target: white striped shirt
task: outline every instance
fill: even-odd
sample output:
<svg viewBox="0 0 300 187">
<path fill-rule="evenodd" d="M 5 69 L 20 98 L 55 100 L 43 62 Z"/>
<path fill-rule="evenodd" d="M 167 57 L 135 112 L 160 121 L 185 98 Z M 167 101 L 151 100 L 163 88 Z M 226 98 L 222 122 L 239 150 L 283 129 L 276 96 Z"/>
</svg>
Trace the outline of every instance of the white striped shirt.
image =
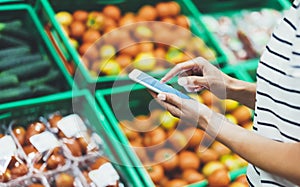
<svg viewBox="0 0 300 187">
<path fill-rule="evenodd" d="M 290 10 L 286 12 L 284 17 L 275 29 L 265 50 L 261 57 L 257 72 L 257 88 L 255 114 L 254 121 L 254 125 L 253 129 L 256 133 L 276 141 L 285 142 L 300 142 L 300 15 L 299 0 L 295 0 Z M 284 179 L 264 171 L 250 164 L 247 171 L 247 176 L 250 186 L 261 187 L 272 187 L 276 186 L 283 187 L 297 186 Z M 300 163 L 294 163 L 299 165 L 300 168 Z"/>
</svg>

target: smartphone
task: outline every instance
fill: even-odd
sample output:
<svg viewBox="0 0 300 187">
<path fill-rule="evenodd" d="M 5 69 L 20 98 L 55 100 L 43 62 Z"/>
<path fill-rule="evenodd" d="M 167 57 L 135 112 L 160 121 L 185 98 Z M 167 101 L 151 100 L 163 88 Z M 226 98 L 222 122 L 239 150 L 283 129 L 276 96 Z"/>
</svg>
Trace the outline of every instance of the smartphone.
<svg viewBox="0 0 300 187">
<path fill-rule="evenodd" d="M 165 92 L 166 93 L 171 93 L 176 95 L 184 99 L 191 99 L 191 97 L 181 92 L 166 84 L 161 82 L 153 77 L 137 69 L 135 69 L 128 74 L 129 78 L 138 83 L 153 91 L 157 93 Z"/>
</svg>

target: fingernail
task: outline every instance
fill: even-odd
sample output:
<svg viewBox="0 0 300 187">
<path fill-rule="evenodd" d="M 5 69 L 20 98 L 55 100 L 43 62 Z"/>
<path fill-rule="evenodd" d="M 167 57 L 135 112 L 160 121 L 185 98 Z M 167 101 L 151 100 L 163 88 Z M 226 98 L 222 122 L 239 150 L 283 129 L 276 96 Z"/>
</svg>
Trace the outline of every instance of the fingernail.
<svg viewBox="0 0 300 187">
<path fill-rule="evenodd" d="M 198 92 L 202 89 L 204 88 L 202 87 L 197 87 L 199 88 L 195 88 L 194 91 L 194 92 Z"/>
<path fill-rule="evenodd" d="M 182 86 L 187 84 L 187 82 L 186 78 L 179 78 L 178 80 L 178 84 Z"/>
<path fill-rule="evenodd" d="M 157 96 L 158 99 L 164 101 L 166 100 L 166 95 L 164 94 L 159 93 Z"/>
</svg>

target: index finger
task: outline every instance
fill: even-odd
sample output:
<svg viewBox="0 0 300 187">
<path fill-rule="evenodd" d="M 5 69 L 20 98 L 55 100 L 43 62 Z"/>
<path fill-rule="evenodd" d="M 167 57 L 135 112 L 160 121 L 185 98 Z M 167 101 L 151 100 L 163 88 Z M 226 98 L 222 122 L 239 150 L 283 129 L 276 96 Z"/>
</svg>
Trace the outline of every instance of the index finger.
<svg viewBox="0 0 300 187">
<path fill-rule="evenodd" d="M 196 63 L 195 59 L 194 59 L 184 62 L 178 64 L 173 67 L 160 81 L 164 83 L 168 81 L 175 76 L 180 73 L 193 69 L 193 68 L 196 64 Z"/>
</svg>

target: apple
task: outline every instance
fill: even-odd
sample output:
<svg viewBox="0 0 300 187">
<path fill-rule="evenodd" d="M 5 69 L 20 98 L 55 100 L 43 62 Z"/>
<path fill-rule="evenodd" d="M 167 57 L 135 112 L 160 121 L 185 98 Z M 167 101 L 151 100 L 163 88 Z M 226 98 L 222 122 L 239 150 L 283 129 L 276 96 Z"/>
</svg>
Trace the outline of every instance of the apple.
<svg viewBox="0 0 300 187">
<path fill-rule="evenodd" d="M 237 108 L 239 106 L 239 102 L 238 102 L 234 100 L 228 99 L 224 99 L 226 100 L 222 100 L 222 104 L 226 110 L 226 112 L 230 112 Z"/>
<path fill-rule="evenodd" d="M 73 19 L 72 15 L 68 12 L 64 11 L 59 11 L 61 12 L 56 13 L 55 17 L 58 22 L 63 26 L 68 26 L 72 23 Z"/>
<path fill-rule="evenodd" d="M 203 50 L 202 50 L 200 54 L 201 56 L 209 61 L 215 60 L 216 58 L 216 51 L 215 51 L 212 49 L 207 47 Z"/>
<path fill-rule="evenodd" d="M 104 59 L 108 59 L 112 57 L 116 54 L 116 50 L 114 46 L 112 45 L 107 44 L 102 46 L 101 46 L 99 51 L 100 53 L 100 57 L 102 57 Z"/>
<path fill-rule="evenodd" d="M 220 160 L 222 164 L 223 163 L 229 170 L 230 171 L 232 171 L 240 168 L 241 167 L 240 164 L 239 160 L 236 158 L 232 156 L 234 155 L 228 154 L 226 155 L 221 156 Z"/>
<path fill-rule="evenodd" d="M 134 60 L 133 65 L 136 68 L 141 70 L 142 71 L 150 71 L 154 69 L 156 64 L 156 62 L 155 58 L 153 54 L 149 52 L 142 52 L 138 54 Z"/>
<path fill-rule="evenodd" d="M 79 48 L 79 44 L 77 40 L 73 38 L 69 38 L 69 41 L 74 48 L 77 49 Z"/>
<path fill-rule="evenodd" d="M 141 41 L 150 40 L 152 38 L 153 34 L 152 30 L 148 27 L 144 25 L 139 25 L 134 31 L 134 36 L 139 40 L 137 41 Z"/>
<path fill-rule="evenodd" d="M 231 114 L 226 114 L 225 116 L 228 120 L 234 124 L 238 124 L 238 122 L 236 118 Z"/>
<path fill-rule="evenodd" d="M 113 59 L 108 59 L 110 60 L 104 61 L 102 62 L 100 66 L 100 72 L 103 73 L 107 75 L 118 75 L 120 73 L 121 69 L 120 65 Z"/>
<path fill-rule="evenodd" d="M 180 50 L 176 48 L 172 47 L 171 46 L 167 52 L 166 57 L 166 59 L 167 61 L 173 64 L 176 64 L 182 62 L 184 59 L 184 53 Z"/>
<path fill-rule="evenodd" d="M 241 182 L 233 182 L 228 186 L 231 187 L 247 187 L 249 186 Z"/>
<path fill-rule="evenodd" d="M 177 124 L 179 120 L 179 119 L 173 116 L 170 112 L 166 111 L 165 111 L 163 112 L 162 112 L 160 116 L 160 120 L 161 126 L 165 129 L 170 130 L 168 129 L 173 129 Z"/>
<path fill-rule="evenodd" d="M 239 167 L 244 167 L 248 165 L 248 162 L 244 159 L 238 155 L 237 154 L 233 154 L 233 158 L 235 158 L 239 164 L 241 166 Z"/>
<path fill-rule="evenodd" d="M 213 174 L 214 171 L 221 169 L 226 169 L 226 166 L 219 161 L 211 161 L 207 163 L 203 166 L 202 171 L 202 173 L 207 177 Z"/>
<path fill-rule="evenodd" d="M 198 101 L 198 102 L 203 104 L 204 102 L 202 97 L 197 94 L 189 94 L 190 97 Z"/>
</svg>

